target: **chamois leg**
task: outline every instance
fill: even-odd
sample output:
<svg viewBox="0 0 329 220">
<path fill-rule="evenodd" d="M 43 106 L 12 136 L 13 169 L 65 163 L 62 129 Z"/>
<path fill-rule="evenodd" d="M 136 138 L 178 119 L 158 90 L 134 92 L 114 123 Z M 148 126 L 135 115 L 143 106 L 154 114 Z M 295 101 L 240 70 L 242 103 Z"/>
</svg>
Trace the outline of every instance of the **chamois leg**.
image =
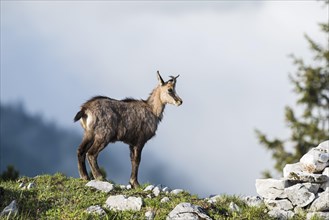
<svg viewBox="0 0 329 220">
<path fill-rule="evenodd" d="M 139 166 L 141 159 L 142 147 L 136 146 L 130 146 L 130 155 L 132 168 L 131 173 L 130 182 L 129 180 L 130 185 L 134 188 L 136 188 L 139 186 L 138 177 L 138 172 Z"/>
<path fill-rule="evenodd" d="M 80 177 L 81 178 L 87 180 L 89 179 L 88 173 L 87 173 L 85 160 L 86 158 L 86 154 L 88 150 L 91 146 L 93 144 L 93 140 L 90 136 L 85 134 L 83 138 L 82 142 L 79 146 L 77 151 L 78 163 L 78 169 Z"/>
<path fill-rule="evenodd" d="M 106 146 L 108 143 L 103 142 L 105 141 L 96 140 L 95 141 L 92 146 L 88 151 L 87 154 L 87 158 L 90 165 L 91 171 L 94 178 L 94 179 L 98 180 L 102 180 L 106 179 L 102 176 L 100 169 L 98 165 L 97 159 L 99 152 L 103 150 Z"/>
</svg>

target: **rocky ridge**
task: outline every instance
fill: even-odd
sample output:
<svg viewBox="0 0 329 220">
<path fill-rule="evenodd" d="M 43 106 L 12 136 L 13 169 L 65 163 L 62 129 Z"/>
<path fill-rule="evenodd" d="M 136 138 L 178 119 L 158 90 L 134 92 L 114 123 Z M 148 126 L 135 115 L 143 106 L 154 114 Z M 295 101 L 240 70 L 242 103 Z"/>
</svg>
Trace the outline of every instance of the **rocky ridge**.
<svg viewBox="0 0 329 220">
<path fill-rule="evenodd" d="M 287 164 L 283 171 L 283 177 L 279 179 L 256 179 L 256 187 L 257 193 L 261 196 L 254 196 L 240 197 L 248 207 L 266 207 L 267 214 L 277 219 L 288 219 L 292 218 L 300 213 L 307 213 L 307 219 L 312 219 L 313 216 L 317 216 L 323 219 L 329 220 L 329 141 L 325 141 L 315 148 L 313 148 L 301 158 L 299 162 L 295 164 Z M 153 199 L 158 201 L 165 206 L 173 201 L 177 195 L 184 195 L 185 191 L 181 189 L 170 189 L 169 187 L 161 185 L 148 185 L 143 188 L 137 193 L 131 193 L 131 186 L 117 185 L 103 181 L 91 180 L 81 188 L 91 188 L 102 193 L 106 198 L 99 203 L 95 203 L 91 206 L 86 206 L 84 212 L 94 215 L 104 216 L 110 212 L 120 212 L 124 211 L 138 212 L 149 220 L 156 219 L 158 214 L 157 210 L 147 205 L 147 199 Z M 215 195 L 202 199 L 197 199 L 203 201 L 202 205 L 194 204 L 193 200 L 176 203 L 172 208 L 165 213 L 167 220 L 200 219 L 218 219 L 208 211 L 204 209 L 208 203 L 210 207 L 216 204 L 223 199 L 224 195 Z M 8 217 L 17 215 L 20 211 L 19 201 L 12 200 L 8 206 L 4 208 L 0 215 L 0 217 Z M 39 180 L 35 178 L 30 182 L 18 183 L 21 190 L 37 190 L 39 186 L 35 181 Z M 229 213 L 241 213 L 244 208 L 244 204 L 240 207 L 232 201 L 228 207 Z M 224 213 L 220 214 L 225 216 L 228 212 L 224 210 Z"/>
<path fill-rule="evenodd" d="M 311 219 L 314 215 L 329 220 L 329 141 L 325 141 L 320 144 L 301 157 L 300 161 L 294 164 L 287 164 L 283 170 L 283 177 L 279 179 L 256 179 L 256 188 L 257 192 L 262 198 L 262 199 L 269 210 L 269 215 L 279 219 L 287 219 L 292 218 L 297 212 L 307 212 L 307 219 Z"/>
</svg>

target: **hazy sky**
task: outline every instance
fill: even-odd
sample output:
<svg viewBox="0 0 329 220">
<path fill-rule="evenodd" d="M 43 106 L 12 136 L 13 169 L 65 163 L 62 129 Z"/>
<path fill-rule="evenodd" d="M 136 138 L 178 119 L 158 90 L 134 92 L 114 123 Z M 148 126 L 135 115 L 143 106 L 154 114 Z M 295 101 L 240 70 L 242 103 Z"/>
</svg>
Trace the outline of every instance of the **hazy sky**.
<svg viewBox="0 0 329 220">
<path fill-rule="evenodd" d="M 177 92 L 184 102 L 180 107 L 168 106 L 155 138 L 148 142 L 145 149 L 167 165 L 178 176 L 177 180 L 189 190 L 202 195 L 223 193 L 232 194 L 255 194 L 255 179 L 261 177 L 261 171 L 274 167 L 270 155 L 258 143 L 253 129 L 258 128 L 271 136 L 288 137 L 288 131 L 284 125 L 284 106 L 293 104 L 295 99 L 287 74 L 296 71 L 288 55 L 292 53 L 310 62 L 312 56 L 303 35 L 307 33 L 314 40 L 324 44 L 325 36 L 321 33 L 317 24 L 328 20 L 328 9 L 319 1 L 137 1 L 1 1 L 1 102 L 10 103 L 22 100 L 29 112 L 42 114 L 48 120 L 55 121 L 61 126 L 83 132 L 79 124 L 73 124 L 72 119 L 82 103 L 94 95 L 105 95 L 119 99 L 126 97 L 145 98 L 156 85 L 156 70 L 160 71 L 165 79 L 170 75 L 181 75 L 177 82 Z"/>
</svg>

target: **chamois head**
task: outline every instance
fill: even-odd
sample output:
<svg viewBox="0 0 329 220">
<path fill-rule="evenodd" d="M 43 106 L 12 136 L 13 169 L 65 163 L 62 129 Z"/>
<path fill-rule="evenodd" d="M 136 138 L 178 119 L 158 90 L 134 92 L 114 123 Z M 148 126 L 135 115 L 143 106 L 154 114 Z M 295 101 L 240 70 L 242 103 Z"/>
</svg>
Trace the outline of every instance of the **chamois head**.
<svg viewBox="0 0 329 220">
<path fill-rule="evenodd" d="M 176 80 L 179 76 L 178 74 L 176 77 L 172 76 L 170 76 L 171 79 L 166 82 L 163 80 L 159 72 L 160 71 L 157 71 L 157 75 L 158 79 L 160 94 L 160 99 L 163 104 L 174 104 L 172 105 L 180 106 L 183 102 L 181 98 L 176 94 L 175 86 L 176 84 Z"/>
</svg>

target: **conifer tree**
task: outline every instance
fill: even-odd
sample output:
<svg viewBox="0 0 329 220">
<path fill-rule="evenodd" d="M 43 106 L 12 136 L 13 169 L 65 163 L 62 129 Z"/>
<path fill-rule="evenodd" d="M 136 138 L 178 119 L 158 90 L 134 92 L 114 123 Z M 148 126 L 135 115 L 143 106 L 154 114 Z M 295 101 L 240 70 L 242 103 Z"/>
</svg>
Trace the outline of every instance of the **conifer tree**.
<svg viewBox="0 0 329 220">
<path fill-rule="evenodd" d="M 286 138 L 279 138 L 269 139 L 265 134 L 258 130 L 256 132 L 259 142 L 272 153 L 272 157 L 275 161 L 275 169 L 281 173 L 285 164 L 298 162 L 301 157 L 310 150 L 310 148 L 315 147 L 320 143 L 329 139 L 329 23 L 320 24 L 321 30 L 325 35 L 327 40 L 326 45 L 321 45 L 312 40 L 307 34 L 305 36 L 313 56 L 313 60 L 311 64 L 304 63 L 304 60 L 293 55 L 291 57 L 296 68 L 296 72 L 288 76 L 294 88 L 294 91 L 297 95 L 296 105 L 295 109 L 289 106 L 285 107 L 285 122 L 290 131 L 290 137 Z M 262 174 L 266 177 L 271 177 L 270 171 L 266 171 Z M 326 5 L 327 10 L 329 6 L 329 0 Z"/>
</svg>

